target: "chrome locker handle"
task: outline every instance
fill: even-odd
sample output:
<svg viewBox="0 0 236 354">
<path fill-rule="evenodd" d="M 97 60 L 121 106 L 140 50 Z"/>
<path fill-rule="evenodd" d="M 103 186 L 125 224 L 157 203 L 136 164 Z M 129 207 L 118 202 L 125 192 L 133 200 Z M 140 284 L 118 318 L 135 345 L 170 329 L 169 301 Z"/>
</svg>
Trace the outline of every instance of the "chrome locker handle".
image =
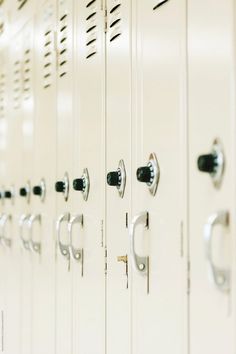
<svg viewBox="0 0 236 354">
<path fill-rule="evenodd" d="M 77 261 L 82 261 L 83 255 L 83 249 L 76 248 L 73 246 L 73 242 L 72 235 L 73 225 L 77 223 L 83 226 L 83 215 L 76 215 L 71 218 L 68 224 L 68 229 L 70 241 L 70 249 L 72 257 Z"/>
<path fill-rule="evenodd" d="M 226 211 L 220 211 L 211 215 L 208 219 L 204 227 L 204 235 L 205 245 L 206 257 L 209 267 L 211 276 L 213 281 L 217 288 L 221 291 L 230 291 L 230 271 L 227 269 L 223 269 L 216 266 L 213 261 L 212 252 L 212 243 L 214 227 L 217 225 L 221 225 L 224 227 L 228 227 L 229 223 L 229 213 Z"/>
<path fill-rule="evenodd" d="M 5 237 L 5 227 L 7 223 L 7 222 L 11 222 L 12 218 L 13 217 L 9 214 L 3 214 L 1 217 L 0 221 L 1 229 L 1 238 L 0 236 L 1 242 L 2 244 L 7 247 L 11 247 L 12 240 L 9 238 Z"/>
<path fill-rule="evenodd" d="M 24 215 L 21 215 L 19 222 L 19 231 L 20 239 L 22 243 L 23 248 L 29 251 L 30 250 L 29 239 L 25 239 L 24 236 L 24 231 L 23 231 L 25 223 L 27 222 L 30 217 L 30 215 L 22 214 Z"/>
<path fill-rule="evenodd" d="M 143 212 L 133 217 L 129 229 L 130 249 L 131 261 L 133 268 L 140 273 L 147 274 L 148 270 L 148 257 L 142 257 L 136 254 L 135 247 L 135 232 L 138 225 L 142 225 L 144 228 L 148 228 L 148 212 Z"/>
<path fill-rule="evenodd" d="M 37 223 L 41 224 L 41 215 L 39 214 L 34 214 L 36 215 L 32 215 L 29 217 L 27 225 L 28 225 L 29 233 L 30 237 L 29 238 L 29 245 L 30 249 L 34 252 L 39 253 L 41 252 L 41 243 L 39 242 L 35 242 L 33 238 L 33 223 L 35 222 L 39 222 Z"/>
<path fill-rule="evenodd" d="M 64 222 L 69 222 L 70 218 L 70 214 L 68 213 L 64 213 L 59 216 L 56 222 L 56 226 L 57 238 L 58 244 L 61 254 L 65 257 L 70 258 L 70 254 L 69 250 L 70 248 L 70 244 L 67 245 L 62 243 L 61 240 L 61 224 Z"/>
</svg>

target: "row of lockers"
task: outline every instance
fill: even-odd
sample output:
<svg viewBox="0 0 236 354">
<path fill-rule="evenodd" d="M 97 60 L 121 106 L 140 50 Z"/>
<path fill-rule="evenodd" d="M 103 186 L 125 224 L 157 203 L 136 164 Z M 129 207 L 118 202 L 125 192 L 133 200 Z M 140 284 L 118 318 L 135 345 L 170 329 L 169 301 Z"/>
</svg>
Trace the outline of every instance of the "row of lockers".
<svg viewBox="0 0 236 354">
<path fill-rule="evenodd" d="M 235 123 L 235 21 L 234 0 L 215 1 L 209 0 L 49 0 L 45 1 L 23 0 L 0 1 L 0 214 L 0 347 L 3 353 L 13 354 L 93 354 L 153 354 L 159 352 L 166 354 L 236 354 L 235 334 Z"/>
</svg>

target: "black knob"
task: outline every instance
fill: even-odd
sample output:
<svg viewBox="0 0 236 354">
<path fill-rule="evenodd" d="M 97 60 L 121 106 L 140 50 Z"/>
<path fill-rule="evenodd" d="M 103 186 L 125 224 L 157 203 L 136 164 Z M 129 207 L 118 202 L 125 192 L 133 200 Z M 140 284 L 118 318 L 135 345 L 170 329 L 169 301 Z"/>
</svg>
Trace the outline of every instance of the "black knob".
<svg viewBox="0 0 236 354">
<path fill-rule="evenodd" d="M 33 194 L 36 195 L 41 196 L 42 194 L 42 190 L 41 186 L 34 186 L 33 189 Z"/>
<path fill-rule="evenodd" d="M 5 191 L 4 196 L 6 198 L 10 199 L 12 197 L 12 193 L 9 191 Z"/>
<path fill-rule="evenodd" d="M 151 182 L 151 171 L 149 167 L 147 166 L 143 167 L 138 168 L 136 173 L 138 181 L 147 183 Z"/>
<path fill-rule="evenodd" d="M 55 184 L 55 188 L 56 192 L 64 192 L 65 188 L 65 183 L 62 181 L 57 181 Z"/>
<path fill-rule="evenodd" d="M 84 182 L 82 178 L 76 178 L 78 179 L 74 179 L 73 182 L 73 189 L 77 191 L 83 191 L 84 189 Z"/>
<path fill-rule="evenodd" d="M 204 155 L 201 155 L 198 159 L 198 163 L 197 161 L 198 167 L 198 169 L 203 172 L 212 173 L 214 172 L 216 167 L 217 167 L 217 156 L 212 154 L 208 154 Z"/>
<path fill-rule="evenodd" d="M 27 189 L 25 187 L 21 187 L 23 188 L 20 188 L 19 192 L 20 196 L 24 197 L 27 196 Z"/>
<path fill-rule="evenodd" d="M 107 181 L 108 185 L 113 186 L 120 186 L 120 175 L 118 171 L 112 171 L 114 172 L 109 172 L 107 175 Z"/>
</svg>

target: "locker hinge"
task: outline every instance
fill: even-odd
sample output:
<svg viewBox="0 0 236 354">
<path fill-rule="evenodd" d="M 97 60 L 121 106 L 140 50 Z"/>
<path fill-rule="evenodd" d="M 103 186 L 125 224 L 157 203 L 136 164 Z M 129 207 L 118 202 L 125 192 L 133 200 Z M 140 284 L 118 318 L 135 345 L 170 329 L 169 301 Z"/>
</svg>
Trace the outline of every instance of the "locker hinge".
<svg viewBox="0 0 236 354">
<path fill-rule="evenodd" d="M 188 260 L 187 267 L 187 292 L 188 296 L 190 294 L 191 286 L 190 272 L 191 268 L 190 260 Z"/>
<path fill-rule="evenodd" d="M 104 272 L 106 276 L 107 273 L 107 249 L 105 246 L 104 259 Z"/>
</svg>

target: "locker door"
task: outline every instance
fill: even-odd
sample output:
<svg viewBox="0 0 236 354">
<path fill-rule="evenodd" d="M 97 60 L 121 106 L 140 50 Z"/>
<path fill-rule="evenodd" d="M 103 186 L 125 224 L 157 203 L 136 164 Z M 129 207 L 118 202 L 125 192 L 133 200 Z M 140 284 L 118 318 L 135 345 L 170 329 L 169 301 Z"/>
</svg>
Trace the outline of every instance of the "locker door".
<svg viewBox="0 0 236 354">
<path fill-rule="evenodd" d="M 101 0 L 89 1 L 82 0 L 77 3 L 75 24 L 76 32 L 76 48 L 75 52 L 76 66 L 75 75 L 76 91 L 76 108 L 74 121 L 73 186 L 73 204 L 70 223 L 71 241 L 71 264 L 73 275 L 73 353 L 93 354 L 94 350 L 99 354 L 105 354 L 105 235 L 104 231 L 105 227 L 104 213 L 105 159 L 104 149 L 105 113 L 104 98 L 105 90 L 104 67 L 105 62 L 104 51 L 104 11 Z M 80 253 L 76 259 L 76 249 Z"/>
<path fill-rule="evenodd" d="M 185 114 L 186 26 L 186 4 L 184 0 L 178 1 L 156 1 L 150 2 L 138 1 L 133 9 L 136 19 L 137 36 L 133 35 L 133 94 L 134 111 L 133 122 L 133 167 L 132 171 L 133 185 L 132 199 L 133 217 L 129 226 L 130 256 L 133 270 L 132 281 L 132 349 L 134 354 L 155 353 L 177 353 L 181 354 L 185 352 L 184 337 L 184 307 L 186 307 L 186 292 L 185 273 L 186 257 L 185 230 L 186 226 L 185 191 L 186 180 L 185 175 Z"/>
<path fill-rule="evenodd" d="M 21 156 L 21 164 L 17 166 L 21 171 L 21 175 L 17 184 L 17 196 L 20 200 L 20 214 L 18 223 L 22 223 L 20 235 L 26 241 L 22 241 L 21 258 L 21 277 L 22 281 L 21 288 L 21 347 L 22 353 L 26 354 L 31 353 L 32 347 L 32 278 L 33 274 L 32 269 L 32 251 L 29 242 L 29 235 L 27 222 L 31 213 L 31 187 L 33 171 L 33 155 L 34 133 L 34 109 L 35 105 L 34 98 L 34 84 L 33 69 L 34 65 L 33 46 L 34 34 L 33 36 L 34 24 L 33 19 L 26 24 L 20 32 L 21 40 L 21 60 L 17 63 L 15 72 L 19 71 L 20 78 L 22 85 L 14 89 L 15 99 L 15 106 L 21 110 L 21 115 L 19 116 L 21 137 L 20 145 L 22 149 Z M 16 84 L 18 79 L 17 77 Z"/>
<path fill-rule="evenodd" d="M 188 31 L 189 77 L 189 214 L 190 253 L 191 271 L 190 308 L 190 354 L 199 353 L 215 354 L 226 353 L 235 353 L 235 301 L 234 284 L 235 278 L 233 262 L 235 257 L 233 253 L 235 229 L 234 223 L 235 211 L 235 175 L 234 171 L 235 129 L 234 93 L 232 84 L 234 68 L 234 35 L 233 31 L 234 11 L 234 1 L 227 0 L 222 2 L 202 1 L 189 1 L 188 11 L 189 25 Z"/>
<path fill-rule="evenodd" d="M 3 189 L 7 179 L 7 172 L 6 159 L 7 153 L 6 134 L 8 127 L 6 115 L 6 99 L 7 95 L 6 80 L 6 57 L 7 53 L 6 49 L 2 45 L 0 53 L 1 60 L 0 65 L 1 65 L 0 74 L 0 118 L 1 116 L 0 123 L 1 140 L 0 149 L 0 166 L 2 179 L 1 184 L 1 196 L 0 213 L 0 217 L 5 211 L 5 207 L 3 199 Z M 4 251 L 4 249 L 1 245 L 0 250 L 0 267 L 1 271 L 0 284 L 0 303 L 1 319 L 1 323 L 3 323 L 6 310 L 5 309 L 5 295 L 6 289 L 5 284 L 6 274 L 4 270 L 5 266 L 5 260 L 6 262 Z M 4 345 L 5 344 L 1 343 L 1 350 L 4 351 Z M 1 330 L 1 335 L 3 338 L 3 330 Z"/>
<path fill-rule="evenodd" d="M 57 241 L 56 264 L 56 353 L 71 353 L 72 311 L 72 302 L 70 262 L 70 255 L 68 249 L 68 227 L 70 207 L 69 201 L 72 187 L 71 184 L 72 149 L 73 123 L 73 62 L 72 58 L 73 48 L 73 1 L 59 0 L 57 3 L 57 55 L 58 59 L 57 64 L 57 150 L 57 182 L 55 186 L 57 191 L 56 203 L 57 203 L 56 237 Z"/>
<path fill-rule="evenodd" d="M 131 327 L 130 318 L 131 314 L 130 301 L 130 297 L 131 283 L 128 254 L 129 249 L 128 230 L 128 223 L 131 217 L 131 23 L 131 1 L 121 2 L 123 1 L 108 0 L 107 7 L 106 62 L 107 91 L 106 102 L 106 135 L 107 147 L 106 151 L 107 171 L 106 207 L 107 247 L 107 352 L 116 354 L 121 353 L 130 353 L 131 347 Z"/>
<path fill-rule="evenodd" d="M 32 354 L 41 353 L 45 352 L 54 353 L 55 349 L 55 233 L 54 229 L 55 225 L 55 195 L 54 186 L 56 175 L 56 62 L 55 41 L 56 7 L 54 1 L 47 1 L 37 10 L 35 41 L 36 64 L 35 68 L 36 88 L 35 136 L 34 143 L 34 173 L 32 183 L 32 213 L 30 225 L 32 239 L 33 277 L 33 285 L 32 294 L 33 298 L 32 319 Z"/>
</svg>

